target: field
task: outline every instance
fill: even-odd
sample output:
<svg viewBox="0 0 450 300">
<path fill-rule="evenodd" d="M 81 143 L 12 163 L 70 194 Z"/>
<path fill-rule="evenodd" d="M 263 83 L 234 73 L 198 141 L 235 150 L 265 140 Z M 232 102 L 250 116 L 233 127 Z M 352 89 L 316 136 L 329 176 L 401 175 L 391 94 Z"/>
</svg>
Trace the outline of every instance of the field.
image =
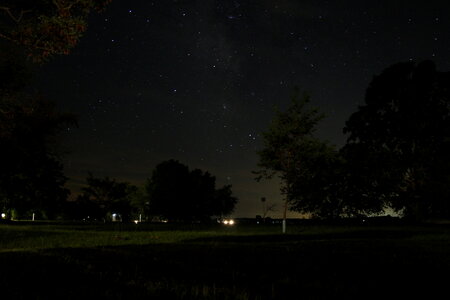
<svg viewBox="0 0 450 300">
<path fill-rule="evenodd" d="M 207 226 L 193 225 L 185 226 L 166 224 L 62 224 L 14 222 L 0 225 L 0 294 L 2 299 L 85 299 L 89 298 L 126 299 L 140 298 L 157 299 L 331 299 L 337 297 L 341 299 L 366 299 L 420 297 L 436 300 L 441 293 L 447 294 L 450 275 L 450 227 L 443 225 L 343 225 L 302 224 L 289 226 L 287 234 L 281 235 L 279 226 L 262 226 L 238 224 L 228 227 L 216 225 Z"/>
</svg>

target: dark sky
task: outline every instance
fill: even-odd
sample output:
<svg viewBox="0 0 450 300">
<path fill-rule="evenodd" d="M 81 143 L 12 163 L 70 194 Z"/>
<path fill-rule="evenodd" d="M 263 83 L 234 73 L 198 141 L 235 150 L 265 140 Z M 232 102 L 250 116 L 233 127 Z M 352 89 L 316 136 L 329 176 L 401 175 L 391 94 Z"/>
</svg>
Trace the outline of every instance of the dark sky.
<svg viewBox="0 0 450 300">
<path fill-rule="evenodd" d="M 282 210 L 278 182 L 255 183 L 251 171 L 257 169 L 257 151 L 262 146 L 260 133 L 266 129 L 273 115 L 274 104 L 285 109 L 295 85 L 312 95 L 312 103 L 328 116 L 319 127 L 318 135 L 339 147 L 346 141 L 342 131 L 346 120 L 364 100 L 364 92 L 372 77 L 390 65 L 401 61 L 433 59 L 440 71 L 450 71 L 450 1 L 375 1 L 266 0 L 236 1 L 228 0 L 180 1 L 114 0 L 104 13 L 92 15 L 88 30 L 80 43 L 69 56 L 57 57 L 43 67 L 37 78 L 36 87 L 59 104 L 60 109 L 78 114 L 80 128 L 68 130 L 65 144 L 70 153 L 65 156 L 65 171 L 75 192 L 90 170 L 97 176 L 108 176 L 138 184 L 144 183 L 157 163 L 173 158 L 193 168 L 200 168 L 217 176 L 217 185 L 232 184 L 234 193 L 240 200 L 234 215 L 252 217 L 261 213 L 261 196 L 279 205 L 273 216 L 281 216 Z"/>
</svg>

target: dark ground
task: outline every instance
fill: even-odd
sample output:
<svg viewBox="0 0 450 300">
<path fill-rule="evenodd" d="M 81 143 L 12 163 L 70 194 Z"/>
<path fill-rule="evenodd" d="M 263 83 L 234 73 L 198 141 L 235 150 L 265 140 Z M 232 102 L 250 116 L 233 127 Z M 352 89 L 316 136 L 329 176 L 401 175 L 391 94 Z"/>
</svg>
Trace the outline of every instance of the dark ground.
<svg viewBox="0 0 450 300">
<path fill-rule="evenodd" d="M 108 245 L 78 246 L 65 247 L 64 242 L 60 246 L 21 248 L 1 247 L 0 258 L 0 293 L 3 299 L 84 299 L 89 298 L 128 299 L 142 298 L 157 299 L 330 299 L 338 297 L 342 299 L 403 299 L 407 298 L 444 299 L 448 292 L 450 275 L 450 227 L 442 225 L 414 226 L 323 226 L 290 228 L 291 234 L 281 235 L 270 226 L 255 228 L 243 225 L 227 232 L 215 227 L 217 234 L 196 234 L 207 229 L 188 229 L 191 233 L 178 240 L 138 244 L 132 242 L 135 231 L 123 227 L 115 238 L 122 241 Z M 49 225 L 45 225 L 45 230 L 26 233 L 30 226 L 17 229 L 17 225 L 2 226 L 1 242 L 19 235 L 23 239 L 44 239 L 46 235 L 58 235 L 63 238 L 71 239 L 71 226 L 66 226 L 66 232 L 49 230 Z M 161 226 L 141 228 L 139 234 L 151 232 L 162 237 L 172 233 Z M 105 227 L 86 228 L 86 232 L 117 231 L 117 227 Z M 82 227 L 78 226 L 75 230 L 80 234 Z"/>
</svg>

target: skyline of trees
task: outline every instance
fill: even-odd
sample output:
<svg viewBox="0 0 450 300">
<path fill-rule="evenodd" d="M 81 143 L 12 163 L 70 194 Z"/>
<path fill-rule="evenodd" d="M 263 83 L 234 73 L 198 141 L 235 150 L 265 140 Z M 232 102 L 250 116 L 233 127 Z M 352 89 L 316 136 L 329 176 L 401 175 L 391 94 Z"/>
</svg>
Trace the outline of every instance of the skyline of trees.
<svg viewBox="0 0 450 300">
<path fill-rule="evenodd" d="M 198 169 L 189 170 L 189 168 L 175 160 L 162 161 L 156 166 L 151 175 L 143 185 L 137 186 L 108 177 L 98 178 L 89 172 L 86 182 L 76 200 L 67 202 L 64 217 L 75 220 L 86 220 L 109 221 L 114 220 L 113 215 L 122 221 L 139 220 L 149 221 L 153 219 L 190 222 L 209 222 L 213 216 L 220 217 L 228 215 L 233 211 L 237 200 L 232 194 L 231 185 L 226 185 L 217 189 L 215 183 L 216 178 L 209 173 Z"/>
</svg>

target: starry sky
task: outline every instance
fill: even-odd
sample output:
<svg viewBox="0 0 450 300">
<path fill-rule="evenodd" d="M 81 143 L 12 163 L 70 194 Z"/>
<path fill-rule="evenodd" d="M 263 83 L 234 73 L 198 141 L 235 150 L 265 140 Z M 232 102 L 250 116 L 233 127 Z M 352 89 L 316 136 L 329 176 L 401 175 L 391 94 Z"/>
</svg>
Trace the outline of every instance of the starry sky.
<svg viewBox="0 0 450 300">
<path fill-rule="evenodd" d="M 68 128 L 64 140 L 64 165 L 74 196 L 90 170 L 97 177 L 107 176 L 139 185 L 144 183 L 158 163 L 168 159 L 176 159 L 190 167 L 208 171 L 217 177 L 217 185 L 232 184 L 234 194 L 239 198 L 234 217 L 252 217 L 262 213 L 261 196 L 278 206 L 272 217 L 280 217 L 283 213 L 278 181 L 255 182 L 252 172 L 257 169 L 257 151 L 262 146 L 261 133 L 268 127 L 275 106 L 286 109 L 295 86 L 312 95 L 312 103 L 328 116 L 318 127 L 317 135 L 340 147 L 346 142 L 342 130 L 348 117 L 364 102 L 364 93 L 373 76 L 392 64 L 403 61 L 433 59 L 440 71 L 450 71 L 450 1 L 371 0 L 367 1 L 278 0 L 197 0 L 160 1 L 114 0 L 104 12 L 90 16 L 88 30 L 70 56 L 57 57 L 39 69 L 33 86 L 55 102 L 61 110 L 73 112 L 79 116 L 79 128 Z M 300 216 L 291 212 L 288 217 Z"/>
</svg>

